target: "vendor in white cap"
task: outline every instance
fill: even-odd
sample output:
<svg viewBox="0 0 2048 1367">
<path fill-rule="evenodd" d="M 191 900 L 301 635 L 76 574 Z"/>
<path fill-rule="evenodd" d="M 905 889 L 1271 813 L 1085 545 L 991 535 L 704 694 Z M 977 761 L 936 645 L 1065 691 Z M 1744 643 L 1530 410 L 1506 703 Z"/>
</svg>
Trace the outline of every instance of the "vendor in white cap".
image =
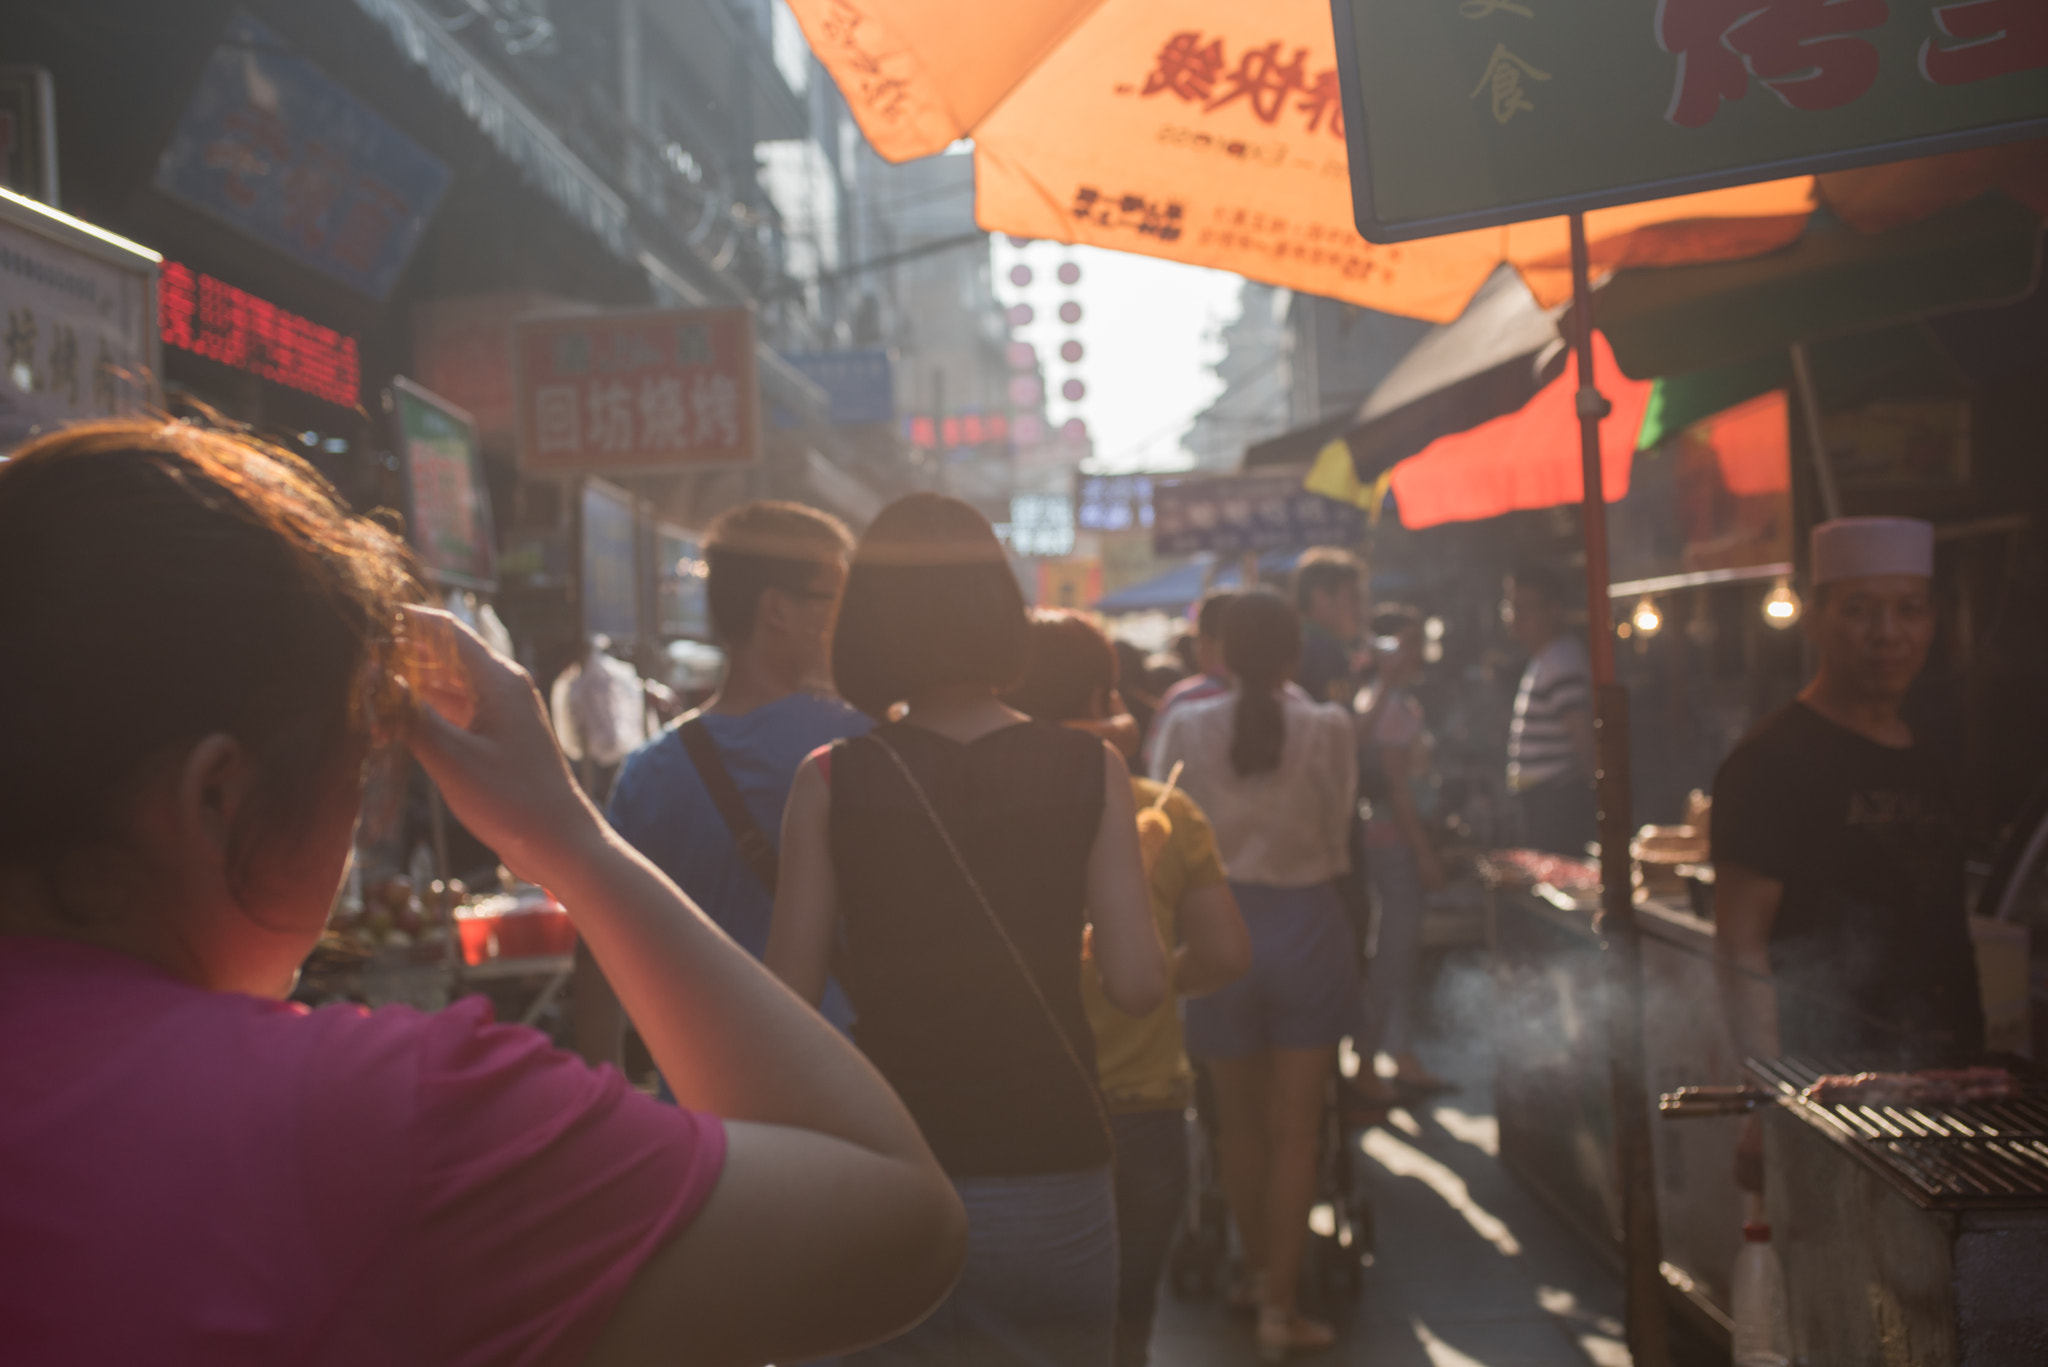
<svg viewBox="0 0 2048 1367">
<path fill-rule="evenodd" d="M 1812 532 L 1812 601 L 1805 621 L 1818 659 L 1818 674 L 1794 702 L 1765 720 L 1731 752 L 1715 780 L 1712 819 L 1716 935 L 1725 1009 L 1741 1055 L 1808 1055 L 1829 1065 L 1913 1066 L 1982 1049 L 1983 1023 L 1964 903 L 1964 848 L 1951 780 L 1939 758 L 1914 735 L 1900 711 L 1935 637 L 1932 525 L 1916 519 L 1869 517 L 1824 522 Z M 1755 1187 L 1760 1149 L 1753 1124 L 1737 1172 Z"/>
</svg>

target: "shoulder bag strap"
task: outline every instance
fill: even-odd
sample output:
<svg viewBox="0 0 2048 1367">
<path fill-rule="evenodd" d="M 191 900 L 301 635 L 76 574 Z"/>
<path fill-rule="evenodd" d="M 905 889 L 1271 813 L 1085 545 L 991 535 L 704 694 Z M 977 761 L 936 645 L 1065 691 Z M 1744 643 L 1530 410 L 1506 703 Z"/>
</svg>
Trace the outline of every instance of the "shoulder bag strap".
<svg viewBox="0 0 2048 1367">
<path fill-rule="evenodd" d="M 1083 1061 L 1027 963 L 924 790 L 899 752 L 883 737 L 870 733 L 869 737 L 888 755 L 945 847 L 987 921 L 1034 997 L 1048 1026 L 1058 1041 L 1090 1100 L 1104 1134 L 1114 1142 L 1113 1132 L 1097 1079 Z"/>
<path fill-rule="evenodd" d="M 778 856 L 773 845 L 755 821 L 726 766 L 700 711 L 677 726 L 678 735 L 709 795 L 732 836 L 740 859 L 772 896 L 778 890 Z"/>
</svg>

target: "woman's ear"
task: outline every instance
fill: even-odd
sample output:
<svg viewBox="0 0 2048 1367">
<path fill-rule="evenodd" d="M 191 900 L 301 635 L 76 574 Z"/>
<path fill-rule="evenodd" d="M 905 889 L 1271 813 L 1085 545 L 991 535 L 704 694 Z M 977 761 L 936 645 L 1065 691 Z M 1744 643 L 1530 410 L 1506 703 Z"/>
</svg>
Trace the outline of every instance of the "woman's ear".
<svg viewBox="0 0 2048 1367">
<path fill-rule="evenodd" d="M 174 790 L 177 836 L 192 854 L 213 869 L 225 873 L 231 854 L 232 833 L 253 797 L 257 777 L 251 758 L 239 741 L 224 733 L 213 733 L 196 742 L 179 767 Z"/>
</svg>

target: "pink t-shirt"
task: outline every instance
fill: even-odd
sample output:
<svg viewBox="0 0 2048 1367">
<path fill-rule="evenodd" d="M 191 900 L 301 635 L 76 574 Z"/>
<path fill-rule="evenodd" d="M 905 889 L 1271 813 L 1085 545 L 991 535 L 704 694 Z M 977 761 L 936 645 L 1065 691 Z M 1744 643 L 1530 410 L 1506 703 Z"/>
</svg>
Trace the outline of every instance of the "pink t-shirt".
<svg viewBox="0 0 2048 1367">
<path fill-rule="evenodd" d="M 726 1137 L 720 1120 L 647 1100 L 610 1068 L 593 1070 L 530 1029 L 496 1024 L 480 997 L 434 1012 L 305 1007 L 194 988 L 131 956 L 63 941 L 0 936 L 0 1359 L 39 1364 L 325 1364 L 386 1367 L 580 1363 L 637 1270 L 698 1212 L 722 1170 Z"/>
</svg>

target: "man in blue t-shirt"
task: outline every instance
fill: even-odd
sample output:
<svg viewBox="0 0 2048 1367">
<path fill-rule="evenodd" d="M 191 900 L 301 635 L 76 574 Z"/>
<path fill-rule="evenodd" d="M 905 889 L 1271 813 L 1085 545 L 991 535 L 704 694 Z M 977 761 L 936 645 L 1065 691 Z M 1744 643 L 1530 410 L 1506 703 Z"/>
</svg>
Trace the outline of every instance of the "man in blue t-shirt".
<svg viewBox="0 0 2048 1367">
<path fill-rule="evenodd" d="M 753 826 L 773 849 L 779 845 L 783 812 L 799 764 L 811 751 L 834 740 L 867 732 L 872 721 L 831 693 L 829 678 L 830 643 L 852 540 L 843 524 L 824 513 L 790 502 L 752 502 L 733 508 L 715 520 L 706 538 L 707 596 L 712 627 L 728 657 L 719 692 L 696 714 Z M 684 744 L 686 717 L 631 753 L 624 761 L 606 811 L 613 827 L 666 874 L 734 940 L 758 958 L 765 952 L 773 906 L 771 887 L 741 853 L 735 834 Z M 593 969 L 578 975 L 577 1049 L 593 1061 L 616 1059 L 623 1021 Z M 827 1018 L 845 1029 L 851 1010 L 834 984 L 822 1005 Z"/>
</svg>

